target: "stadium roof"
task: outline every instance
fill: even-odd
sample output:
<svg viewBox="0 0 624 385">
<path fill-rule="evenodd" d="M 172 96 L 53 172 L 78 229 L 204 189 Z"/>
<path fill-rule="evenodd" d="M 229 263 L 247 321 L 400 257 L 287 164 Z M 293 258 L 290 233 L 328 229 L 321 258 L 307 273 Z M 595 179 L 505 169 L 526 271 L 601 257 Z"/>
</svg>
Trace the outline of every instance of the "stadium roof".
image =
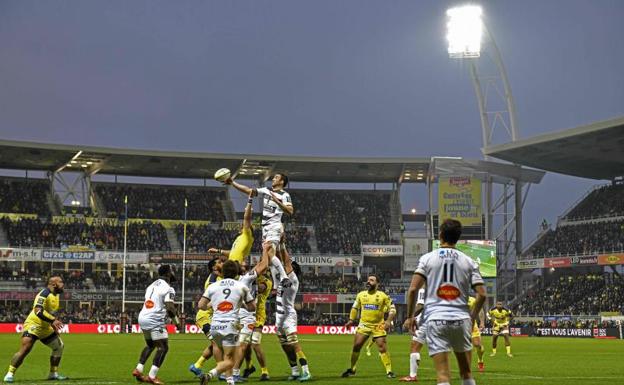
<svg viewBox="0 0 624 385">
<path fill-rule="evenodd" d="M 91 175 L 98 173 L 113 175 L 202 179 L 211 178 L 216 170 L 223 167 L 229 168 L 238 178 L 264 180 L 273 173 L 281 171 L 287 172 L 291 179 L 298 182 L 379 183 L 425 183 L 430 170 L 437 174 L 473 175 L 488 172 L 504 178 L 520 178 L 523 182 L 540 183 L 543 172 L 500 163 L 449 158 L 435 158 L 434 167 L 430 168 L 431 158 L 367 158 L 321 157 L 239 154 L 222 154 L 125 149 L 72 145 L 50 144 L 6 140 L 0 142 L 0 168 L 57 172 L 64 171 L 83 171 Z"/>
<path fill-rule="evenodd" d="M 485 154 L 503 160 L 539 169 L 570 175 L 593 179 L 613 179 L 624 175 L 624 116 L 613 119 L 594 123 L 589 125 L 552 133 L 536 136 L 532 138 L 490 147 L 485 150 Z"/>
<path fill-rule="evenodd" d="M 48 171 L 84 171 L 92 175 L 98 173 L 114 175 L 210 179 L 218 168 L 227 167 L 240 178 L 249 179 L 260 179 L 268 177 L 273 172 L 286 171 L 293 180 L 304 182 L 379 183 L 389 183 L 401 181 L 403 183 L 425 183 L 430 158 L 363 158 L 321 157 L 239 154 L 223 154 L 126 149 L 72 145 L 51 144 L 5 140 L 0 142 L 0 168 Z"/>
</svg>

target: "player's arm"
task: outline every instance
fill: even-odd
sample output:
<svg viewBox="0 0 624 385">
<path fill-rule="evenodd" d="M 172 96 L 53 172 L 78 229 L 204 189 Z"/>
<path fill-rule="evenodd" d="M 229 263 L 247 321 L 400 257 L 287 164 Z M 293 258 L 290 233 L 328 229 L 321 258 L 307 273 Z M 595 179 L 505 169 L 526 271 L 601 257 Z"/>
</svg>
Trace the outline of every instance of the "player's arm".
<svg viewBox="0 0 624 385">
<path fill-rule="evenodd" d="M 266 243 L 262 246 L 263 250 L 262 257 L 261 259 L 255 267 L 254 269 L 257 275 L 260 276 L 264 274 L 268 268 L 269 264 L 269 252 L 271 248 L 271 244 L 270 243 Z"/>
<path fill-rule="evenodd" d="M 281 210 L 290 215 L 294 214 L 294 208 L 292 204 L 288 195 L 285 195 L 285 197 L 286 203 L 283 202 L 281 198 L 276 195 L 275 193 L 271 193 L 272 200 L 279 206 Z"/>
<path fill-rule="evenodd" d="M 246 206 L 244 210 L 243 225 L 243 229 L 251 229 L 252 225 L 252 215 L 253 195 L 253 191 L 252 189 L 248 195 L 248 201 Z"/>
<path fill-rule="evenodd" d="M 261 294 L 264 294 L 268 288 L 268 287 L 269 286 L 264 283 L 258 283 L 257 286 L 257 292 Z"/>
<path fill-rule="evenodd" d="M 350 327 L 354 325 L 358 317 L 358 313 L 361 307 L 360 299 L 360 295 L 358 294 L 350 312 L 349 316 L 349 320 L 345 326 L 346 327 Z"/>
<path fill-rule="evenodd" d="M 210 287 L 206 288 L 202 296 L 198 302 L 198 305 L 197 305 L 200 310 L 209 310 L 207 309 L 211 306 L 209 292 L 209 288 Z"/>
<path fill-rule="evenodd" d="M 229 258 L 229 257 L 231 250 L 222 249 L 216 248 L 209 248 L 208 253 L 213 254 L 221 255 Z"/>
<path fill-rule="evenodd" d="M 471 313 L 471 317 L 474 323 L 479 320 L 479 314 L 483 308 L 485 302 L 487 297 L 487 293 L 485 288 L 483 279 L 480 273 L 478 264 L 473 263 L 471 274 L 471 283 L 473 288 L 476 293 L 476 298 L 474 307 Z"/>
<path fill-rule="evenodd" d="M 257 190 L 244 185 L 240 184 L 232 179 L 233 178 L 230 178 L 224 182 L 225 184 L 233 186 L 234 188 L 243 193 L 246 195 L 250 195 L 255 196 L 257 195 Z"/>
<path fill-rule="evenodd" d="M 56 330 L 62 329 L 63 325 L 61 321 L 56 319 L 56 317 L 48 312 L 44 309 L 44 305 L 46 301 L 48 296 L 50 295 L 49 291 L 46 289 L 38 294 L 35 302 L 36 304 L 34 310 L 35 315 L 42 321 L 50 323 L 52 327 Z"/>
<path fill-rule="evenodd" d="M 388 316 L 385 322 L 384 326 L 386 330 L 388 330 L 392 328 L 394 318 L 396 317 L 396 308 L 394 304 L 390 299 L 391 298 L 387 297 L 387 301 L 389 302 L 388 307 L 389 308 L 388 312 Z"/>
<path fill-rule="evenodd" d="M 256 305 L 254 299 L 251 294 L 248 288 L 247 287 L 243 287 L 243 293 L 244 293 L 242 297 L 244 300 L 244 307 L 250 312 L 254 312 L 256 309 Z"/>
<path fill-rule="evenodd" d="M 414 332 L 415 326 L 415 306 L 417 294 L 419 290 L 423 287 L 426 281 L 425 275 L 420 271 L 421 267 L 420 266 L 423 262 L 421 261 L 417 270 L 414 274 L 407 294 L 407 318 L 404 324 L 404 328 L 409 331 Z"/>
<path fill-rule="evenodd" d="M 180 323 L 176 306 L 174 302 L 174 296 L 175 294 L 172 288 L 165 296 L 165 300 L 164 301 L 167 314 L 171 319 L 173 324 L 179 327 Z"/>
<path fill-rule="evenodd" d="M 486 314 L 485 308 L 481 308 L 483 309 L 479 312 L 479 329 L 481 329 L 485 328 L 485 324 Z"/>
</svg>

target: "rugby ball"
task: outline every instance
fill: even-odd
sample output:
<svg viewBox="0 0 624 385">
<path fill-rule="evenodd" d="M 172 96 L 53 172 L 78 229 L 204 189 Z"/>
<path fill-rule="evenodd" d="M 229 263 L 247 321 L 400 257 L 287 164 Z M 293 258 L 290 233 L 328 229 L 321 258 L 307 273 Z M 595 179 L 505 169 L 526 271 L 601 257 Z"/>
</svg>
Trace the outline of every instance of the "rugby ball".
<svg viewBox="0 0 624 385">
<path fill-rule="evenodd" d="M 227 168 L 220 168 L 222 169 L 217 170 L 214 175 L 214 179 L 220 182 L 225 182 L 229 177 L 230 179 L 231 174 L 230 170 Z"/>
</svg>

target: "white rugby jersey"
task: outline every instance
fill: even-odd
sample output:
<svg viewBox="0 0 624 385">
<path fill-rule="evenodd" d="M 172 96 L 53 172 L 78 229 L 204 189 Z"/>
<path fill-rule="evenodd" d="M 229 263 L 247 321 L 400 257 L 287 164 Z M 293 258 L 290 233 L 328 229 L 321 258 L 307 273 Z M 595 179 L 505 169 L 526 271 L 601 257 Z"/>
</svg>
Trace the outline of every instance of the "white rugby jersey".
<svg viewBox="0 0 624 385">
<path fill-rule="evenodd" d="M 425 305 L 425 300 L 426 292 L 424 288 L 420 288 L 418 292 L 416 305 Z M 417 318 L 417 322 L 420 324 L 422 322 L 424 313 L 424 309 L 423 309 Z"/>
<path fill-rule="evenodd" d="M 285 206 L 292 206 L 292 202 L 289 193 L 283 190 L 278 191 L 264 187 L 257 189 L 258 194 L 263 194 L 263 208 L 262 227 L 280 224 L 281 225 L 284 211 L 280 207 L 272 198 L 272 194 L 275 194 Z"/>
<path fill-rule="evenodd" d="M 249 290 L 250 296 L 254 301 L 256 297 L 257 293 L 257 287 L 255 283 L 257 278 L 257 274 L 254 268 L 251 271 L 239 277 L 239 281 Z M 239 309 L 239 317 L 241 320 L 247 317 L 255 315 L 255 312 L 250 312 L 244 308 Z"/>
<path fill-rule="evenodd" d="M 212 319 L 214 321 L 238 321 L 238 314 L 242 303 L 247 303 L 253 301 L 248 288 L 241 282 L 233 279 L 227 278 L 212 284 L 205 290 L 203 297 L 209 299 L 214 312 Z"/>
<path fill-rule="evenodd" d="M 174 302 L 175 291 L 164 279 L 158 279 L 151 284 L 146 290 L 145 295 L 145 299 L 143 307 L 138 317 L 147 321 L 152 321 L 159 324 L 164 324 L 166 319 L 166 311 L 165 302 Z"/>
<path fill-rule="evenodd" d="M 426 277 L 427 283 L 424 315 L 423 319 L 427 321 L 431 319 L 438 320 L 454 320 L 469 319 L 468 299 L 471 286 L 484 283 L 480 274 L 478 264 L 462 252 L 453 248 L 440 248 L 426 254 L 421 257 L 415 273 Z"/>
<path fill-rule="evenodd" d="M 287 276 L 292 284 L 289 288 L 285 288 L 280 284 L 278 285 L 276 301 L 276 312 L 281 315 L 296 312 L 295 307 L 295 300 L 298 290 L 299 286 L 299 282 L 296 273 L 292 272 Z"/>
</svg>

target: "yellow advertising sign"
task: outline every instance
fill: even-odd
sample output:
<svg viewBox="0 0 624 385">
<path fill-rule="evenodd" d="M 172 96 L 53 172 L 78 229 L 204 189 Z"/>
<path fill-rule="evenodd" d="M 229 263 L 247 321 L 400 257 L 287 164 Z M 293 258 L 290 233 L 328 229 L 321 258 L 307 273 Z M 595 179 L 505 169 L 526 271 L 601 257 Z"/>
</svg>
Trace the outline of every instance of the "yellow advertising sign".
<svg viewBox="0 0 624 385">
<path fill-rule="evenodd" d="M 469 177 L 440 177 L 438 185 L 439 189 L 438 200 L 438 211 L 440 220 L 449 219 L 455 219 L 461 222 L 462 226 L 481 226 L 482 216 L 481 180 Z"/>
</svg>

